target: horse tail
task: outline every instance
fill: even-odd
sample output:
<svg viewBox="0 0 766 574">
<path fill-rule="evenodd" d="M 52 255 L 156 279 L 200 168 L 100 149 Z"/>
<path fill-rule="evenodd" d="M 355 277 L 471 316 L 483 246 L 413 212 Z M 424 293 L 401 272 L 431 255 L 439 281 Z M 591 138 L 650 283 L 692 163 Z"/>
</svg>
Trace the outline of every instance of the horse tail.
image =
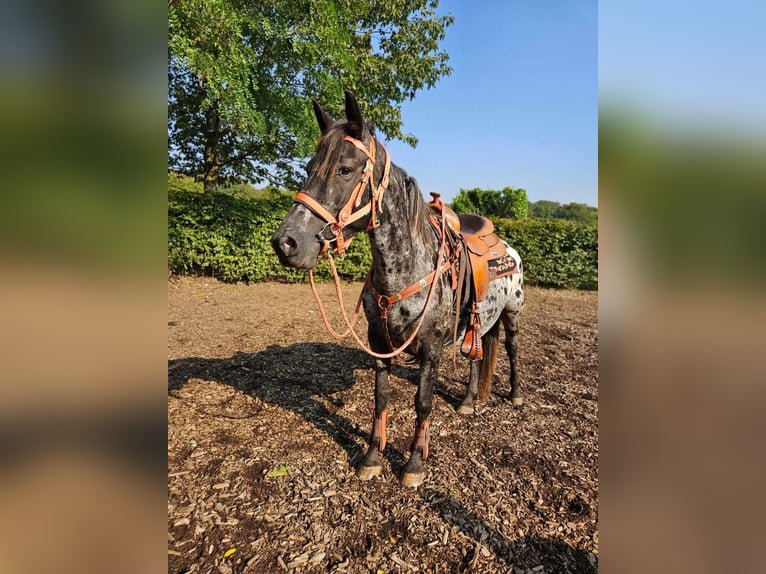
<svg viewBox="0 0 766 574">
<path fill-rule="evenodd" d="M 479 362 L 478 389 L 477 400 L 485 400 L 488 396 L 491 390 L 492 383 L 496 362 L 498 350 L 500 318 L 482 338 L 483 357 Z"/>
</svg>

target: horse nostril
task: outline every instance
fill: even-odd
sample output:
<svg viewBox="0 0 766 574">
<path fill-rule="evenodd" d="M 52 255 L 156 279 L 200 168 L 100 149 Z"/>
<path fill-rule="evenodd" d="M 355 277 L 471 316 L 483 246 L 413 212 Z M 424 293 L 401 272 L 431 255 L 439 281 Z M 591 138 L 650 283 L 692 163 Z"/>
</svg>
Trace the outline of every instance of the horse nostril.
<svg viewBox="0 0 766 574">
<path fill-rule="evenodd" d="M 287 236 L 282 239 L 281 244 L 281 248 L 284 254 L 288 255 L 297 249 L 297 243 L 294 238 L 290 237 L 291 236 Z"/>
</svg>

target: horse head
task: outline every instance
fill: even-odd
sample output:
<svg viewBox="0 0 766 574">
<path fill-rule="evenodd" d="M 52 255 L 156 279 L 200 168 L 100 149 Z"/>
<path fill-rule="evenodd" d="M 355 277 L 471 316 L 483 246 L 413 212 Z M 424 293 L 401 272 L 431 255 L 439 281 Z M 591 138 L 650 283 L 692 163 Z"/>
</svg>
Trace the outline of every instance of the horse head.
<svg viewBox="0 0 766 574">
<path fill-rule="evenodd" d="M 346 90 L 345 97 L 346 119 L 335 121 L 317 102 L 312 100 L 314 112 L 321 131 L 321 136 L 315 154 L 306 166 L 307 178 L 283 222 L 272 238 L 272 245 L 282 263 L 292 267 L 311 269 L 326 249 L 331 248 L 342 254 L 354 234 L 374 224 L 380 198 L 387 184 L 390 160 L 382 145 L 375 142 L 372 129 L 365 123 L 354 95 Z M 376 147 L 383 148 L 386 162 L 380 161 L 382 154 L 378 153 L 376 162 Z"/>
</svg>

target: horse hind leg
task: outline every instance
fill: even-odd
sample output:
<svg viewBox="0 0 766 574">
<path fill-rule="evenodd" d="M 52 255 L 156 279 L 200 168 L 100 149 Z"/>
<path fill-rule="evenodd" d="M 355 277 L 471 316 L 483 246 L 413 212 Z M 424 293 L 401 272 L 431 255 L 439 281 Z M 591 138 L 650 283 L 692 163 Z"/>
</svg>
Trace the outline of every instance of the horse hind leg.
<svg viewBox="0 0 766 574">
<path fill-rule="evenodd" d="M 466 395 L 460 406 L 458 407 L 457 412 L 464 415 L 473 414 L 475 409 L 474 402 L 484 400 L 490 393 L 497 355 L 499 324 L 499 319 L 488 332 L 482 338 L 483 358 L 478 361 L 471 361 L 470 366 L 469 383 Z"/>
<path fill-rule="evenodd" d="M 469 382 L 466 395 L 457 409 L 457 413 L 463 415 L 468 415 L 473 414 L 475 409 L 474 405 L 474 401 L 477 395 L 479 370 L 478 361 L 470 361 L 470 365 Z"/>
<path fill-rule="evenodd" d="M 501 316 L 505 332 L 505 345 L 510 365 L 510 373 L 511 401 L 514 406 L 521 406 L 523 402 L 518 376 L 517 361 L 518 347 L 516 338 L 519 330 L 519 314 L 506 312 Z"/>
</svg>

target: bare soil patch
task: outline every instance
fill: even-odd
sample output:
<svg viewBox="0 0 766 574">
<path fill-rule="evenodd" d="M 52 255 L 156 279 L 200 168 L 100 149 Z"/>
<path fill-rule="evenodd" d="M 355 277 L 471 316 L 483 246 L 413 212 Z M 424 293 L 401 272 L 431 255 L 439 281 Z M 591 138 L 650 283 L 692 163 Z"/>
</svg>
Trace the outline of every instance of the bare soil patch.
<svg viewBox="0 0 766 574">
<path fill-rule="evenodd" d="M 173 278 L 169 281 L 168 360 L 168 556 L 170 573 L 369 572 L 551 572 L 597 572 L 598 452 L 597 293 L 529 288 L 519 341 L 519 363 L 525 405 L 515 409 L 509 400 L 508 361 L 501 351 L 491 396 L 468 418 L 454 412 L 465 391 L 469 366 L 459 355 L 454 367 L 451 348 L 445 352 L 435 393 L 431 427 L 431 447 L 426 482 L 416 490 L 404 489 L 397 480 L 413 429 L 416 369 L 403 364 L 393 368 L 391 405 L 383 475 L 369 482 L 358 481 L 353 469 L 365 451 L 372 418 L 374 378 L 371 359 L 347 340 L 339 344 L 326 333 L 307 285 L 261 284 L 225 284 L 209 278 Z M 341 327 L 330 284 L 319 286 L 335 326 Z M 352 309 L 361 285 L 344 286 L 346 306 Z M 363 319 L 356 332 L 367 332 Z"/>
</svg>

